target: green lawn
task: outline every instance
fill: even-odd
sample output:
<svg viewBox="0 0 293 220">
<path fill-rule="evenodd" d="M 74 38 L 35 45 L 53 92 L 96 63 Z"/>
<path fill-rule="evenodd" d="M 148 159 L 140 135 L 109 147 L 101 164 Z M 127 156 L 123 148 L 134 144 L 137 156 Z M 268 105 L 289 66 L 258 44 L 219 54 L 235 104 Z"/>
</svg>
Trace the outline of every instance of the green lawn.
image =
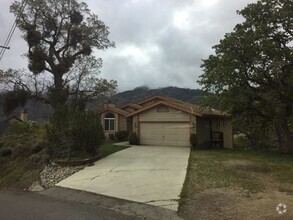
<svg viewBox="0 0 293 220">
<path fill-rule="evenodd" d="M 262 151 L 237 151 L 225 150 L 223 151 L 199 151 L 192 154 L 194 159 L 201 157 L 206 157 L 210 160 L 217 161 L 224 163 L 230 160 L 236 160 L 240 161 L 243 160 L 250 161 L 252 164 L 234 166 L 231 169 L 236 172 L 246 171 L 250 171 L 258 173 L 267 173 L 272 175 L 273 179 L 280 182 L 287 183 L 293 183 L 293 155 L 288 155 L 282 154 L 278 152 Z"/>
<path fill-rule="evenodd" d="M 101 157 L 105 157 L 118 151 L 124 150 L 125 149 L 130 147 L 128 146 L 122 146 L 112 145 L 115 143 L 111 142 L 108 141 L 104 143 L 98 150 L 98 152 L 103 156 Z"/>
<path fill-rule="evenodd" d="M 240 188 L 247 190 L 252 193 L 262 191 L 264 187 L 261 179 L 255 178 L 255 174 L 261 174 L 268 175 L 274 179 L 272 180 L 282 183 L 293 183 L 293 157 L 289 155 L 285 155 L 275 152 L 253 151 L 241 151 L 219 150 L 215 150 L 205 151 L 200 150 L 196 151 L 192 151 L 190 156 L 187 176 L 185 186 L 181 195 L 189 194 L 191 189 L 192 192 L 199 192 L 209 188 L 231 187 Z"/>
<path fill-rule="evenodd" d="M 98 148 L 97 152 L 97 156 L 99 154 L 103 157 L 105 157 L 118 151 L 128 148 L 130 146 L 117 146 L 113 144 L 116 142 L 106 141 Z M 95 157 L 85 152 L 77 152 L 79 153 L 75 153 L 70 156 L 69 160 L 67 158 L 59 159 L 57 160 L 60 161 L 64 162 L 68 161 L 79 161 Z"/>
</svg>

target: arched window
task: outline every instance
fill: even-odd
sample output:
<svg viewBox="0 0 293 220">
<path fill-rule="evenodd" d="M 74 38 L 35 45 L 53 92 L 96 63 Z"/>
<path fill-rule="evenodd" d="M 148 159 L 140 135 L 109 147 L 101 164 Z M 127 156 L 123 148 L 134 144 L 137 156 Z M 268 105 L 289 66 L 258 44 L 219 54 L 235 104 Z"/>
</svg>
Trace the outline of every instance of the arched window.
<svg viewBox="0 0 293 220">
<path fill-rule="evenodd" d="M 111 113 L 107 113 L 104 118 L 104 123 L 105 131 L 114 131 L 115 129 L 115 116 Z"/>
</svg>

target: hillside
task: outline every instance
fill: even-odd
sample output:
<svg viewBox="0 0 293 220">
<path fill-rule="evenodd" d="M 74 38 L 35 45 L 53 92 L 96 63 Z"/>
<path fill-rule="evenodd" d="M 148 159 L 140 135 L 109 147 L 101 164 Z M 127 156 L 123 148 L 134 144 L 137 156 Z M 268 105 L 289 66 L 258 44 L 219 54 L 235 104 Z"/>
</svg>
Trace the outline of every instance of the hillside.
<svg viewBox="0 0 293 220">
<path fill-rule="evenodd" d="M 113 99 L 118 106 L 127 103 L 131 102 L 134 103 L 148 98 L 154 96 L 158 95 L 162 96 L 166 96 L 180 100 L 192 103 L 197 103 L 202 96 L 203 92 L 202 90 L 198 90 L 174 87 L 169 87 L 154 89 L 149 89 L 146 87 L 139 87 L 132 90 L 122 92 L 114 96 Z"/>
<path fill-rule="evenodd" d="M 157 95 L 166 96 L 188 102 L 193 103 L 198 103 L 203 94 L 202 90 L 197 90 L 182 88 L 173 87 L 169 87 L 154 89 L 150 89 L 146 87 L 139 87 L 132 90 L 121 92 L 110 98 L 98 98 L 88 103 L 87 106 L 90 110 L 96 111 L 101 108 L 103 102 L 110 101 L 114 103 L 118 106 L 128 103 L 134 103 L 148 98 Z M 52 112 L 51 106 L 30 100 L 24 108 L 27 109 L 29 116 L 29 120 L 41 121 L 45 121 L 49 119 L 49 117 Z M 19 116 L 21 108 L 16 109 L 15 111 L 8 116 L 4 115 L 2 108 L 4 99 L 3 95 L 0 95 L 0 107 L 1 105 L 0 114 L 0 121 L 4 120 L 8 117 L 14 115 Z"/>
<path fill-rule="evenodd" d="M 26 104 L 24 108 L 28 111 L 28 118 L 29 120 L 40 121 L 47 121 L 49 118 L 50 114 L 51 114 L 53 109 L 52 108 L 50 105 L 41 103 L 42 102 L 38 102 L 31 100 L 29 100 Z M 22 109 L 21 107 L 17 108 L 17 109 L 7 116 L 4 114 L 3 109 L 4 95 L 0 95 L 0 107 L 1 105 L 0 112 L 0 122 L 11 116 L 15 116 L 19 117 Z"/>
</svg>

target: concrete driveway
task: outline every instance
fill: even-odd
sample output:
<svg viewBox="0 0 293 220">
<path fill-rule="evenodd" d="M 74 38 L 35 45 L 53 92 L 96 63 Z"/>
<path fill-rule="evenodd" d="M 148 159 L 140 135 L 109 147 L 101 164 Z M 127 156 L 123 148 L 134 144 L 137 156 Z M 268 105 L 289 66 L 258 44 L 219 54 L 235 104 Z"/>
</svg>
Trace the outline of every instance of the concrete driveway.
<svg viewBox="0 0 293 220">
<path fill-rule="evenodd" d="M 174 147 L 152 146 L 134 146 L 118 152 L 96 162 L 94 166 L 87 167 L 57 184 L 58 186 L 87 191 L 95 193 L 153 205 L 159 206 L 177 211 L 179 198 L 185 178 L 190 150 L 188 147 Z"/>
</svg>

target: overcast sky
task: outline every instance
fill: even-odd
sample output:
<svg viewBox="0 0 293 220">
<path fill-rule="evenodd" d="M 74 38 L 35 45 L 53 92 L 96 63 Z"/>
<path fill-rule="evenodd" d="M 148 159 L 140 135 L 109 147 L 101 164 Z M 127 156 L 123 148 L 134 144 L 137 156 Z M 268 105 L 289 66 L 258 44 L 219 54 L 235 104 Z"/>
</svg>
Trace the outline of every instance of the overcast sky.
<svg viewBox="0 0 293 220">
<path fill-rule="evenodd" d="M 89 7 L 110 29 L 110 39 L 116 43 L 116 47 L 103 51 L 95 52 L 96 56 L 103 58 L 103 66 L 101 70 L 101 77 L 108 79 L 114 79 L 118 81 L 119 91 L 129 90 L 139 86 L 146 85 L 152 88 L 173 86 L 196 89 L 201 87 L 196 82 L 202 73 L 200 66 L 203 59 L 207 58 L 209 54 L 213 53 L 212 46 L 218 43 L 225 33 L 230 32 L 236 24 L 242 21 L 242 17 L 236 14 L 236 10 L 244 8 L 248 4 L 257 0 L 85 0 Z M 12 69 L 27 68 L 27 59 L 22 56 L 28 49 L 26 42 L 21 37 L 21 33 L 16 31 L 10 43 L 11 49 L 6 52 L 0 63 L 0 69 L 14 68 Z M 5 39 L 14 21 L 14 17 L 8 10 L 12 0 L 0 0 L 0 45 L 4 44 Z"/>
</svg>

